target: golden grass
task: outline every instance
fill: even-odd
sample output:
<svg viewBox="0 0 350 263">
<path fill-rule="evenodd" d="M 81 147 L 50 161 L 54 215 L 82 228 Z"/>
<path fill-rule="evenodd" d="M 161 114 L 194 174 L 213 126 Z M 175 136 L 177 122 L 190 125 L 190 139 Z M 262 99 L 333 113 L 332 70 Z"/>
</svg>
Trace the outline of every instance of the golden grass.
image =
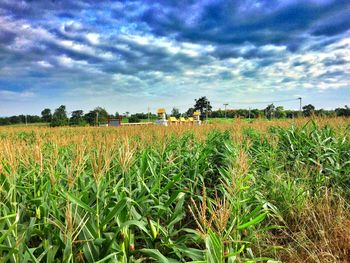
<svg viewBox="0 0 350 263">
<path fill-rule="evenodd" d="M 301 119 L 271 120 L 258 119 L 250 121 L 235 119 L 231 123 L 215 124 L 204 124 L 200 126 L 177 125 L 173 125 L 166 127 L 154 125 L 140 127 L 136 126 L 122 127 L 62 127 L 54 128 L 37 126 L 37 127 L 27 126 L 29 127 L 21 126 L 20 127 L 6 126 L 0 127 L 0 143 L 9 139 L 13 144 L 22 145 L 16 138 L 19 132 L 23 132 L 28 133 L 33 132 L 37 136 L 37 140 L 39 144 L 43 142 L 54 142 L 60 145 L 65 146 L 72 143 L 77 144 L 84 142 L 95 144 L 105 143 L 106 144 L 112 144 L 131 137 L 137 137 L 143 142 L 148 143 L 157 141 L 171 135 L 177 136 L 187 131 L 193 131 L 199 140 L 204 138 L 211 129 L 226 130 L 230 130 L 238 142 L 242 137 L 242 129 L 249 127 L 260 132 L 264 132 L 270 127 L 288 127 L 292 125 L 302 126 L 311 120 L 308 118 L 299 118 Z M 345 127 L 350 124 L 350 120 L 346 118 L 312 118 L 320 126 L 328 125 L 334 127 Z"/>
<path fill-rule="evenodd" d="M 341 263 L 350 262 L 350 212 L 342 198 L 331 193 L 331 190 L 326 190 L 322 199 L 316 203 L 311 201 L 304 207 L 302 211 L 293 218 L 293 222 L 288 222 L 288 229 L 281 231 L 278 243 L 285 244 L 285 250 L 280 255 L 282 262 L 291 262 L 330 263 L 337 262 Z"/>
</svg>

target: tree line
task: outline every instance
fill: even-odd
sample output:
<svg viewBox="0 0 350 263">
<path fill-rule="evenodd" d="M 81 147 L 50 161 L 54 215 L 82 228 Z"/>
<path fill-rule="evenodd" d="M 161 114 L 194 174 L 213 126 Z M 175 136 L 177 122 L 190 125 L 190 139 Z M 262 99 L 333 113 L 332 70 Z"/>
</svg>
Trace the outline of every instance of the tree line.
<svg viewBox="0 0 350 263">
<path fill-rule="evenodd" d="M 53 111 L 47 107 L 41 111 L 41 116 L 35 115 L 19 115 L 8 117 L 0 117 L 0 125 L 6 125 L 32 123 L 49 123 L 49 125 L 53 127 L 60 126 L 93 126 L 107 123 L 109 118 L 117 118 L 122 115 L 125 121 L 133 122 L 140 122 L 140 120 L 145 119 L 155 120 L 158 116 L 154 114 L 141 113 L 131 114 L 127 112 L 121 115 L 117 112 L 114 114 L 109 114 L 105 108 L 101 107 L 97 107 L 93 110 L 86 113 L 82 110 L 75 110 L 71 112 L 69 116 L 65 105 L 62 105 Z"/>
<path fill-rule="evenodd" d="M 170 116 L 181 117 L 191 117 L 195 111 L 200 112 L 201 119 L 210 118 L 266 118 L 270 119 L 275 118 L 293 118 L 301 116 L 307 117 L 312 116 L 316 116 L 333 117 L 337 116 L 348 117 L 350 116 L 350 108 L 347 106 L 333 110 L 316 109 L 313 105 L 309 104 L 302 107 L 302 111 L 294 110 L 286 110 L 281 106 L 276 106 L 273 104 L 267 105 L 267 107 L 263 109 L 223 109 L 213 110 L 209 100 L 205 97 L 200 98 L 195 100 L 194 106 L 189 108 L 186 112 L 181 113 L 176 107 L 172 109 Z M 51 127 L 60 126 L 65 126 L 69 125 L 74 126 L 98 125 L 107 123 L 108 118 L 116 118 L 121 115 L 117 112 L 114 114 L 109 114 L 103 107 L 98 107 L 86 113 L 82 110 L 76 110 L 71 112 L 69 117 L 65 105 L 62 105 L 53 111 L 47 107 L 41 112 L 41 116 L 33 115 L 19 115 L 7 117 L 0 117 L 0 125 L 5 125 L 31 123 L 49 123 Z M 123 117 L 129 122 L 139 122 L 147 119 L 151 121 L 155 120 L 158 117 L 154 114 L 146 113 L 139 113 L 131 114 L 128 112 L 124 112 Z"/>
<path fill-rule="evenodd" d="M 307 117 L 313 116 L 332 117 L 340 116 L 345 117 L 350 117 L 350 109 L 347 105 L 343 108 L 336 108 L 335 110 L 331 110 L 317 109 L 311 104 L 306 105 L 302 107 L 302 111 L 298 110 L 287 110 L 282 106 L 276 106 L 273 104 L 269 104 L 266 108 L 262 109 L 229 109 L 225 110 L 223 109 L 213 110 L 209 100 L 205 96 L 195 100 L 194 106 L 190 108 L 185 112 L 182 115 L 177 108 L 173 108 L 172 112 L 172 116 L 180 117 L 181 116 L 186 117 L 191 116 L 195 110 L 200 112 L 201 119 L 210 118 L 269 118 L 267 119 L 276 118 L 284 118 Z"/>
</svg>

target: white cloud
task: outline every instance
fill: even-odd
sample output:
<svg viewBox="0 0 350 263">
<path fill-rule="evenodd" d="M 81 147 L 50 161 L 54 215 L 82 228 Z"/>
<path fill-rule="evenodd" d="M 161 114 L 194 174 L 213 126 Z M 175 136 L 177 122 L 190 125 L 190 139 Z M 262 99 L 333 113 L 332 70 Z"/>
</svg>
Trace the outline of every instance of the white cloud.
<svg viewBox="0 0 350 263">
<path fill-rule="evenodd" d="M 34 92 L 26 91 L 19 92 L 2 89 L 0 89 L 0 95 L 1 99 L 7 100 L 11 100 L 22 99 L 31 98 L 35 96 Z"/>
<path fill-rule="evenodd" d="M 42 60 L 40 61 L 38 61 L 37 64 L 42 67 L 45 68 L 52 68 L 53 67 L 49 62 Z"/>
<path fill-rule="evenodd" d="M 88 33 L 86 36 L 86 37 L 90 43 L 94 45 L 98 45 L 100 42 L 100 35 L 96 33 Z"/>
</svg>

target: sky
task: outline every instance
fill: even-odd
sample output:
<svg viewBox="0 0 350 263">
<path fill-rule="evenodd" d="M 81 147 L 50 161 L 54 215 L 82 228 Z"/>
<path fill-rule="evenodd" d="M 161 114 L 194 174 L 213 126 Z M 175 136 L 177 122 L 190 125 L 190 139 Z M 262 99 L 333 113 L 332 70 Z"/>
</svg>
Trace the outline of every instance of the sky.
<svg viewBox="0 0 350 263">
<path fill-rule="evenodd" d="M 44 107 L 54 109 L 63 104 L 67 106 L 68 112 L 79 109 L 87 111 L 99 106 L 106 108 L 111 113 L 156 111 L 157 107 L 165 107 L 169 112 L 174 106 L 184 111 L 194 104 L 194 99 L 207 95 L 214 108 L 224 108 L 223 103 L 229 103 L 228 108 L 266 107 L 268 102 L 283 101 L 275 104 L 290 109 L 298 109 L 299 105 L 297 98 L 302 97 L 303 105 L 311 103 L 318 108 L 330 109 L 350 104 L 350 0 L 344 0 L 243 0 L 204 0 L 200 1 L 184 0 L 141 1 L 51 0 L 0 0 L 0 116 L 19 114 L 39 114 Z"/>
</svg>

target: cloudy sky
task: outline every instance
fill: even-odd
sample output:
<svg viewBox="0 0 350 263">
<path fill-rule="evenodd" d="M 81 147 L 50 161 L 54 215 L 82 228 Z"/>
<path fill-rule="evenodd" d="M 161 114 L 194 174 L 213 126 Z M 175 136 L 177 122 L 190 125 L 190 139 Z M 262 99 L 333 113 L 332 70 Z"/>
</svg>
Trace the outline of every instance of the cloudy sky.
<svg viewBox="0 0 350 263">
<path fill-rule="evenodd" d="M 226 102 L 232 108 L 257 107 L 262 108 L 266 106 L 265 102 L 294 99 L 301 96 L 304 103 L 312 103 L 318 108 L 333 108 L 350 104 L 350 0 L 260 0 L 205 0 L 201 1 L 183 0 L 142 1 L 50 0 L 0 0 L 0 116 L 23 113 L 38 114 L 45 107 L 55 108 L 62 104 L 66 104 L 69 111 L 77 109 L 89 110 L 97 106 L 105 107 L 109 112 L 146 112 L 149 106 L 153 112 L 158 107 L 165 107 L 170 110 L 174 106 L 184 110 L 193 104 L 193 99 L 207 95 L 216 109 Z M 274 104 L 298 109 L 298 100 Z"/>
</svg>

